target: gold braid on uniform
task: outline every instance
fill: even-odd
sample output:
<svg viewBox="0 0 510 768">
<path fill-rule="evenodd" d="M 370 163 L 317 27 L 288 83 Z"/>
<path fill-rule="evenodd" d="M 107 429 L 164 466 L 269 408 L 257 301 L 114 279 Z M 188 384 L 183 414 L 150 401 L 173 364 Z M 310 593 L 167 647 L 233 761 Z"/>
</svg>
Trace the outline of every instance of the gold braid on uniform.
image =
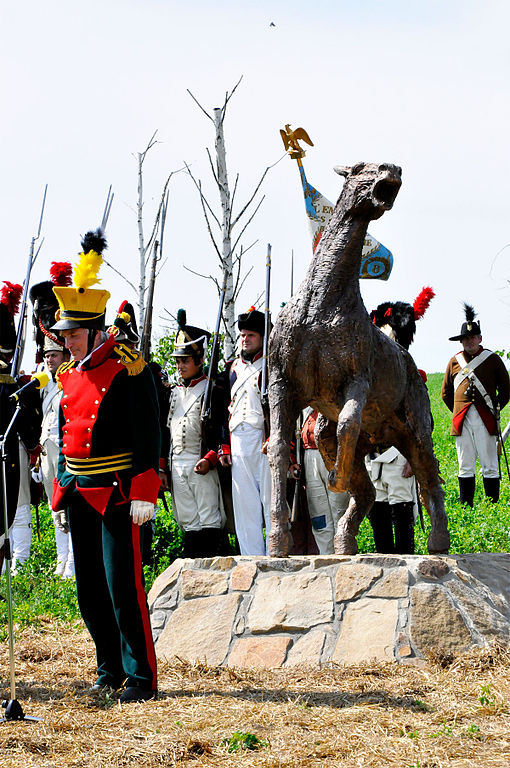
<svg viewBox="0 0 510 768">
<path fill-rule="evenodd" d="M 118 354 L 121 361 L 128 371 L 128 375 L 133 376 L 137 375 L 142 372 L 146 364 L 139 352 L 132 350 L 126 345 L 120 343 L 114 347 L 116 353 Z"/>
<path fill-rule="evenodd" d="M 63 373 L 69 370 L 75 366 L 76 361 L 65 361 L 60 365 L 55 374 L 55 377 L 59 391 L 60 390 L 64 389 L 60 380 L 59 374 Z"/>
</svg>

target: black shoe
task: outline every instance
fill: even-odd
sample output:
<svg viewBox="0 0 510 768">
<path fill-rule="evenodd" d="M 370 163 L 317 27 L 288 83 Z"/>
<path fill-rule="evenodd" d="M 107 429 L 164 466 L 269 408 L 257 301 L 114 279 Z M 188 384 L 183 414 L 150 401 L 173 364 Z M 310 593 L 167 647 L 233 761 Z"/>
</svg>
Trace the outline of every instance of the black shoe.
<svg viewBox="0 0 510 768">
<path fill-rule="evenodd" d="M 500 482 L 499 478 L 487 478 L 483 477 L 483 481 L 484 489 L 486 497 L 490 499 L 494 504 L 499 500 Z"/>
<path fill-rule="evenodd" d="M 473 506 L 475 490 L 475 476 L 472 477 L 458 477 L 459 484 L 460 498 L 460 502 L 468 504 L 471 508 Z"/>
<path fill-rule="evenodd" d="M 128 686 L 119 698 L 119 703 L 127 703 L 144 701 L 158 698 L 157 697 L 157 690 L 145 689 L 134 686 Z"/>
</svg>

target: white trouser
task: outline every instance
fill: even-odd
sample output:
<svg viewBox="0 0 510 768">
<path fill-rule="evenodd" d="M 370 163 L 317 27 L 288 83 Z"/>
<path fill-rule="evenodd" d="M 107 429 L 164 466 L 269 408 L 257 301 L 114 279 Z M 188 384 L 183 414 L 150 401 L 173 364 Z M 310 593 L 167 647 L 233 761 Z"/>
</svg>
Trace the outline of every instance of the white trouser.
<svg viewBox="0 0 510 768">
<path fill-rule="evenodd" d="M 30 504 L 30 482 L 31 478 L 28 453 L 20 442 L 19 447 L 20 483 L 16 513 L 10 532 L 10 536 L 12 557 L 12 571 L 16 572 L 16 566 L 20 565 L 28 560 L 30 556 L 32 533 L 32 520 Z"/>
<path fill-rule="evenodd" d="M 263 555 L 267 553 L 267 546 L 262 533 L 265 526 L 267 538 L 270 530 L 271 477 L 267 455 L 260 452 L 264 441 L 264 431 L 242 422 L 231 435 L 232 473 L 232 490 L 235 525 L 241 555 Z"/>
<path fill-rule="evenodd" d="M 319 550 L 320 554 L 334 554 L 334 539 L 339 519 L 345 512 L 349 504 L 350 496 L 349 492 L 336 493 L 328 489 L 328 472 L 318 449 L 305 449 L 304 454 L 304 461 L 306 484 L 306 494 L 313 534 Z"/>
<path fill-rule="evenodd" d="M 497 436 L 490 435 L 475 407 L 470 406 L 463 421 L 462 434 L 455 437 L 456 446 L 459 468 L 459 477 L 474 477 L 477 455 L 481 466 L 483 478 L 499 478 L 497 451 Z"/>
<path fill-rule="evenodd" d="M 223 523 L 222 518 L 221 492 L 217 470 L 211 468 L 206 475 L 200 475 L 194 472 L 194 468 L 199 458 L 198 456 L 190 460 L 181 461 L 174 456 L 172 462 L 172 493 L 173 513 L 180 527 L 185 531 L 198 531 L 204 528 L 221 528 Z"/>
<path fill-rule="evenodd" d="M 53 480 L 56 475 L 57 471 L 59 451 L 58 447 L 52 440 L 48 439 L 44 444 L 40 459 L 43 482 L 50 507 L 53 488 Z M 71 536 L 55 528 L 55 537 L 57 553 L 57 565 L 55 571 L 56 574 L 67 578 L 73 577 L 75 572 L 74 565 L 74 556 L 72 547 Z"/>
</svg>

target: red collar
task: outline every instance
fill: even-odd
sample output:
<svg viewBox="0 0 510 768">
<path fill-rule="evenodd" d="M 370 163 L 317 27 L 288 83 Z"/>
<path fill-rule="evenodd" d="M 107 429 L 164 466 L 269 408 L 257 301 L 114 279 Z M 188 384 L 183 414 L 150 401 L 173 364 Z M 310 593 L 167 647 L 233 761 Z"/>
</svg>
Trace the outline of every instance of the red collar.
<svg viewBox="0 0 510 768">
<path fill-rule="evenodd" d="M 242 356 L 241 354 L 240 359 L 244 364 L 252 364 L 262 357 L 263 355 L 263 349 L 262 349 L 258 352 L 257 352 L 253 359 L 250 361 L 245 360 Z"/>
<path fill-rule="evenodd" d="M 95 349 L 82 361 L 78 365 L 78 370 L 88 370 L 99 366 L 109 357 L 110 357 L 113 350 L 117 343 L 116 338 L 110 335 L 106 341 L 97 348 Z"/>
<path fill-rule="evenodd" d="M 186 389 L 193 387 L 199 383 L 200 382 L 207 378 L 205 374 L 203 374 L 199 377 L 191 380 L 188 385 L 183 384 L 179 384 L 178 386 L 188 388 Z"/>
</svg>

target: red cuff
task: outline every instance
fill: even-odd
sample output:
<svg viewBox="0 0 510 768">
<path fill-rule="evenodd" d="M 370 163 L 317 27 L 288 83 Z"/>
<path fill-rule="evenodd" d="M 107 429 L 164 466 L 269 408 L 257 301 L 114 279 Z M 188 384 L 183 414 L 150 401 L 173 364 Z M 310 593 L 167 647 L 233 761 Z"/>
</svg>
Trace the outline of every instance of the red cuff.
<svg viewBox="0 0 510 768">
<path fill-rule="evenodd" d="M 167 469 L 167 465 L 168 463 L 166 458 L 162 457 L 161 457 L 159 461 L 159 469 L 162 471 L 166 471 Z"/>
<path fill-rule="evenodd" d="M 64 507 L 63 501 L 67 491 L 68 487 L 64 487 L 60 486 L 56 478 L 54 478 L 53 483 L 53 491 L 52 496 L 51 507 L 53 511 L 61 511 Z"/>
<path fill-rule="evenodd" d="M 221 455 L 226 456 L 224 455 L 229 455 L 231 454 L 231 450 L 230 445 L 226 444 L 222 444 L 221 447 Z"/>
<path fill-rule="evenodd" d="M 132 478 L 130 491 L 129 500 L 139 500 L 148 501 L 155 504 L 157 499 L 161 484 L 159 476 L 152 467 L 144 472 L 139 474 Z"/>
<path fill-rule="evenodd" d="M 211 450 L 207 452 L 203 458 L 208 460 L 213 468 L 214 467 L 215 467 L 218 461 L 218 456 L 216 452 Z"/>
</svg>

